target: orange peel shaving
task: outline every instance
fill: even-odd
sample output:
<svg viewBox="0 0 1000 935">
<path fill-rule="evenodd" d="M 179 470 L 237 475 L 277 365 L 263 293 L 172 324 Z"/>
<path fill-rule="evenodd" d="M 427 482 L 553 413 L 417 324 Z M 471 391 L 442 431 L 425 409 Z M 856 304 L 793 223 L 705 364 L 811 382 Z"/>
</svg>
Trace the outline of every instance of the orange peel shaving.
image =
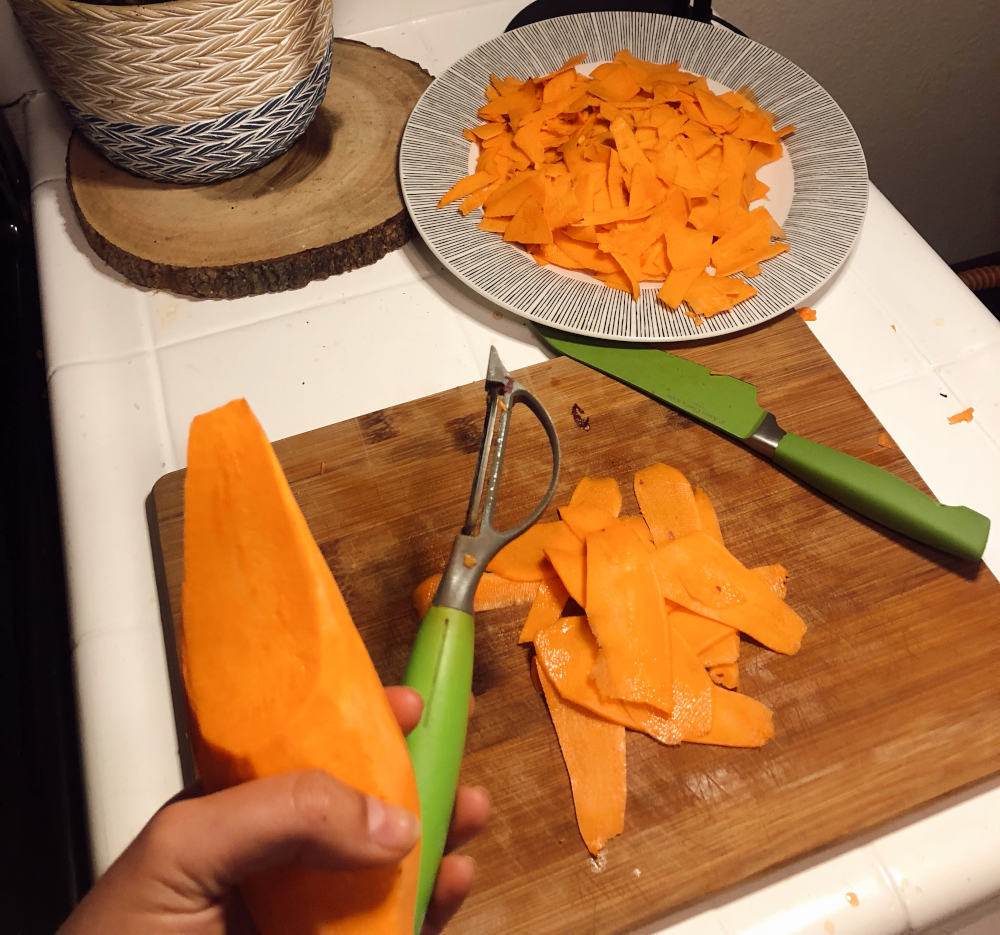
<svg viewBox="0 0 1000 935">
<path fill-rule="evenodd" d="M 748 89 L 714 94 L 705 78 L 682 70 L 677 62 L 658 64 L 642 60 L 623 50 L 585 76 L 575 70 L 585 56 L 575 56 L 546 76 L 524 80 L 492 76 L 477 116 L 484 122 L 462 134 L 479 148 L 474 172 L 456 182 L 438 202 L 439 209 L 457 202 L 462 215 L 481 210 L 480 227 L 524 248 L 539 263 L 584 272 L 638 300 L 642 282 L 657 282 L 659 300 L 700 320 L 726 310 L 757 294 L 746 278 L 760 274 L 761 264 L 789 249 L 780 226 L 761 203 L 769 188 L 757 178 L 758 169 L 781 158 L 783 138 L 795 130 L 791 125 L 775 129 L 775 116 L 761 108 Z"/>
</svg>

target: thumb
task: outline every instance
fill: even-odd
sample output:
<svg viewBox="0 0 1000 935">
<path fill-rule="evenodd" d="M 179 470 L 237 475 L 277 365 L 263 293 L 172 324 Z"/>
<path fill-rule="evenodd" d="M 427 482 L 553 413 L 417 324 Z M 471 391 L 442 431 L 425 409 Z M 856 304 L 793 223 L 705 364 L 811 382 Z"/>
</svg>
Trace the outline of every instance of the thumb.
<svg viewBox="0 0 1000 935">
<path fill-rule="evenodd" d="M 204 797 L 177 802 L 164 808 L 146 827 L 150 839 L 144 849 L 156 853 L 158 862 L 172 856 L 176 868 L 207 895 L 220 897 L 246 877 L 266 869 L 297 863 L 324 869 L 354 869 L 400 861 L 412 848 L 419 837 L 419 821 L 411 812 L 366 795 L 317 769 L 257 779 Z"/>
</svg>

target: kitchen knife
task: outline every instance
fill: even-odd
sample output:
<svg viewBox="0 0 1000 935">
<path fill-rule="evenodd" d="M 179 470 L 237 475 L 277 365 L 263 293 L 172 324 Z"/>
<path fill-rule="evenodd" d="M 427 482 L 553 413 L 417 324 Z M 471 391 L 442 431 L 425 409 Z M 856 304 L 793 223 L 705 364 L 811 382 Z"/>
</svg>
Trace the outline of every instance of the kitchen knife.
<svg viewBox="0 0 1000 935">
<path fill-rule="evenodd" d="M 641 391 L 737 439 L 823 493 L 863 515 L 913 539 L 964 559 L 978 560 L 982 557 L 990 527 L 989 518 L 964 506 L 950 506 L 939 503 L 905 481 L 880 468 L 782 429 L 773 415 L 758 406 L 755 387 L 730 376 L 714 373 L 705 367 L 655 347 L 615 344 L 597 339 L 568 334 L 539 325 L 532 326 L 552 348 Z"/>
</svg>

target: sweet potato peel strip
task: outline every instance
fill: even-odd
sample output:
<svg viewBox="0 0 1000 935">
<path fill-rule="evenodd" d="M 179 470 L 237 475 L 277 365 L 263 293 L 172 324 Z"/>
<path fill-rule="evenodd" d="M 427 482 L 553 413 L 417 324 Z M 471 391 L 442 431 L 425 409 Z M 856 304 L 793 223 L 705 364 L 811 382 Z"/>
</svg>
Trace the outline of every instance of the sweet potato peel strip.
<svg viewBox="0 0 1000 935">
<path fill-rule="evenodd" d="M 633 481 L 640 514 L 621 515 L 621 495 L 614 480 L 583 478 L 556 521 L 543 524 L 506 547 L 491 565 L 491 575 L 501 577 L 506 569 L 518 578 L 508 591 L 491 585 L 490 596 L 524 604 L 524 586 L 535 580 L 533 596 L 518 641 L 533 644 L 539 679 L 569 775 L 579 830 L 592 855 L 624 828 L 625 790 L 624 731 L 638 731 L 669 747 L 688 742 L 725 747 L 759 747 L 774 735 L 773 715 L 768 705 L 739 691 L 741 632 L 778 653 L 796 653 L 806 628 L 800 617 L 785 601 L 788 573 L 782 564 L 745 567 L 725 546 L 717 511 L 703 488 L 695 486 L 677 469 L 656 463 L 636 473 Z M 603 90 L 610 96 L 622 90 L 611 84 Z"/>
<path fill-rule="evenodd" d="M 463 132 L 478 151 L 474 172 L 458 181 L 439 199 L 438 208 L 456 204 L 463 215 L 479 214 L 479 227 L 525 249 L 539 263 L 583 272 L 638 299 L 642 283 L 658 283 L 658 300 L 699 319 L 725 311 L 757 294 L 750 280 L 761 273 L 762 265 L 788 249 L 783 232 L 764 205 L 769 188 L 756 175 L 763 166 L 782 158 L 783 138 L 795 130 L 791 125 L 775 129 L 775 116 L 762 109 L 748 89 L 713 93 L 705 78 L 683 71 L 677 62 L 661 64 L 640 60 L 624 49 L 587 75 L 576 70 L 584 56 L 574 57 L 549 75 L 525 80 L 492 77 L 477 115 L 484 122 Z"/>
</svg>

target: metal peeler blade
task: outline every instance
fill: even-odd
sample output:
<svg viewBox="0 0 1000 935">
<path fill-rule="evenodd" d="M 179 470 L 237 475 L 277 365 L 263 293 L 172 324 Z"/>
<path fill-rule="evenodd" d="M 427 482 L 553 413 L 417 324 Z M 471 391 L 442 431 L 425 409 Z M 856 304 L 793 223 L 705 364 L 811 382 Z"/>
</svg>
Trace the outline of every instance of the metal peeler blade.
<svg viewBox="0 0 1000 935">
<path fill-rule="evenodd" d="M 454 540 L 449 559 L 431 606 L 419 626 L 403 682 L 421 693 L 425 704 L 420 722 L 407 739 L 418 788 L 423 828 L 414 932 L 419 934 L 443 852 L 454 801 L 465 740 L 472 679 L 474 636 L 474 593 L 485 567 L 498 550 L 529 528 L 543 514 L 555 491 L 560 465 L 559 443 L 551 419 L 540 402 L 507 372 L 495 348 L 491 347 L 485 386 L 487 405 L 482 438 L 464 526 Z M 496 530 L 493 520 L 510 427 L 511 410 L 520 403 L 528 407 L 542 425 L 551 447 L 552 472 L 544 495 L 528 517 L 508 529 Z"/>
<path fill-rule="evenodd" d="M 455 542 L 434 603 L 472 612 L 474 591 L 479 578 L 486 565 L 499 549 L 533 525 L 548 506 L 557 484 L 560 465 L 559 443 L 550 417 L 536 397 L 515 380 L 504 366 L 495 348 L 491 346 L 485 385 L 487 407 L 478 457 L 465 522 Z M 550 445 L 552 466 L 549 483 L 538 505 L 524 520 L 504 530 L 496 530 L 493 522 L 513 410 L 517 404 L 523 404 L 534 414 L 546 433 Z"/>
</svg>

